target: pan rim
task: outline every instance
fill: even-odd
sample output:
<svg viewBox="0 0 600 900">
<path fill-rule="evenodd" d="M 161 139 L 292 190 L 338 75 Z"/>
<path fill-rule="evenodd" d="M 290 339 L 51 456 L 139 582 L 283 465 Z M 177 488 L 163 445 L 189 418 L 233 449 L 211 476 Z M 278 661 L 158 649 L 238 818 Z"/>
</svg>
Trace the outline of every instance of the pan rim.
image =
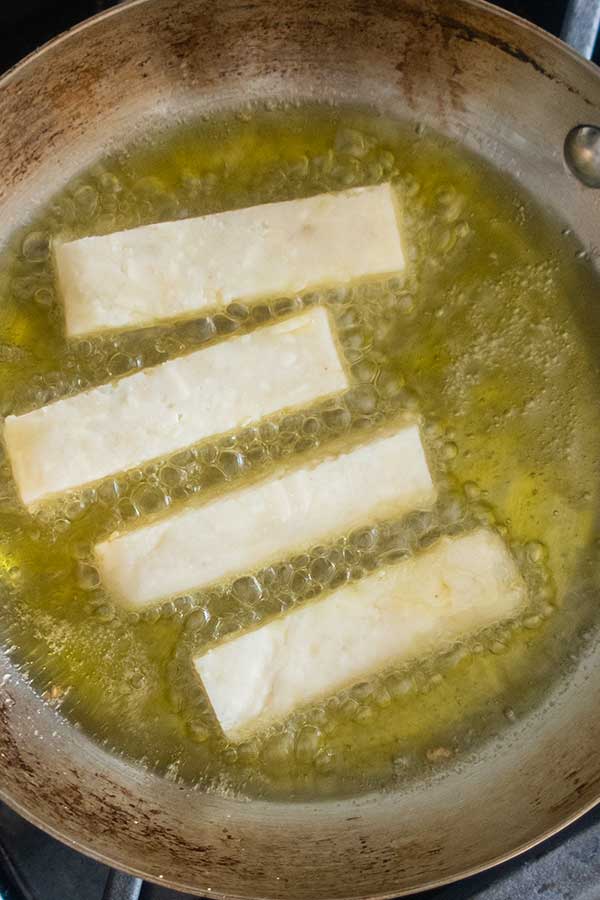
<svg viewBox="0 0 600 900">
<path fill-rule="evenodd" d="M 516 858 L 543 843 L 576 822 L 600 804 L 600 793 L 533 839 L 519 843 L 505 852 L 494 857 L 460 870 L 450 876 L 434 879 L 418 886 L 388 893 L 347 895 L 344 900 L 388 900 L 434 889 L 477 875 Z M 198 892 L 198 885 L 170 880 L 167 874 L 163 879 L 147 875 L 140 869 L 124 864 L 111 854 L 97 851 L 92 847 L 63 832 L 28 808 L 0 783 L 0 800 L 31 824 L 72 849 L 100 863 L 164 887 L 176 890 Z M 153 3 L 157 0 L 125 0 L 119 5 L 95 14 L 48 41 L 28 54 L 0 76 L 0 91 L 5 90 L 25 72 L 28 67 L 65 42 L 100 23 L 108 21 L 111 17 L 125 13 L 131 8 Z M 508 22 L 536 38 L 540 44 L 553 48 L 572 60 L 580 69 L 598 79 L 600 71 L 596 65 L 582 57 L 566 43 L 534 24 L 485 0 L 460 0 L 461 6 L 484 11 L 494 19 Z M 258 895 L 226 893 L 207 887 L 200 889 L 203 894 L 224 900 L 244 900 Z M 271 900 L 277 900 L 274 894 Z"/>
</svg>

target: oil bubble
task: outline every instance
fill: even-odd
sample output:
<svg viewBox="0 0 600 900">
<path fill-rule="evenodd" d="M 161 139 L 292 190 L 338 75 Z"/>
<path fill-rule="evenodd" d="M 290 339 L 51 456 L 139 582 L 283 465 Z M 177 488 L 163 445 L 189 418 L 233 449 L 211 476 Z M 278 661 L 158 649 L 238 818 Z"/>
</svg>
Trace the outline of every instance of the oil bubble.
<svg viewBox="0 0 600 900">
<path fill-rule="evenodd" d="M 214 465 L 219 457 L 219 453 L 217 447 L 213 444 L 203 446 L 199 453 L 199 457 L 204 464 L 209 465 Z M 193 461 L 193 457 L 189 455 L 184 457 L 181 453 L 171 459 L 176 466 L 184 466 Z M 189 454 L 189 450 L 185 452 Z"/>
<path fill-rule="evenodd" d="M 256 304 L 251 308 L 250 316 L 252 320 L 258 323 L 262 323 L 267 321 L 271 318 L 271 314 L 268 306 L 264 304 Z"/>
<path fill-rule="evenodd" d="M 49 252 L 49 239 L 46 233 L 39 231 L 32 231 L 24 238 L 21 249 L 22 254 L 25 259 L 32 262 L 41 262 L 47 259 Z"/>
<path fill-rule="evenodd" d="M 286 762 L 294 751 L 295 739 L 295 734 L 290 730 L 274 734 L 265 744 L 262 753 L 263 760 L 268 766 L 276 765 L 276 766 Z"/>
<path fill-rule="evenodd" d="M 353 373 L 356 379 L 360 382 L 367 384 L 375 381 L 379 373 L 378 367 L 372 362 L 368 360 L 363 360 L 353 366 Z"/>
<path fill-rule="evenodd" d="M 148 484 L 142 484 L 133 492 L 132 501 L 140 515 L 148 515 L 159 511 L 169 504 L 168 498 L 158 486 L 152 486 Z"/>
<path fill-rule="evenodd" d="M 351 416 L 347 409 L 340 407 L 326 410 L 321 414 L 326 427 L 331 430 L 342 430 L 349 427 L 351 420 Z"/>
<path fill-rule="evenodd" d="M 177 612 L 177 608 L 175 602 L 170 600 L 163 603 L 160 608 L 160 617 L 166 620 L 174 618 Z"/>
<path fill-rule="evenodd" d="M 545 557 L 545 547 L 539 542 L 533 541 L 527 544 L 526 549 L 527 556 L 530 561 L 535 564 L 541 563 Z"/>
<path fill-rule="evenodd" d="M 363 385 L 354 389 L 348 394 L 347 401 L 350 407 L 360 413 L 368 415 L 375 411 L 377 404 L 377 395 L 375 389 L 372 385 Z"/>
<path fill-rule="evenodd" d="M 314 760 L 316 769 L 320 772 L 325 773 L 330 773 L 335 770 L 336 760 L 335 753 L 331 748 L 318 750 Z"/>
<path fill-rule="evenodd" d="M 264 461 L 267 458 L 268 454 L 267 448 L 259 444 L 251 447 L 246 454 L 246 458 L 251 465 L 258 465 Z"/>
<path fill-rule="evenodd" d="M 99 179 L 99 183 L 103 191 L 109 193 L 118 193 L 122 190 L 122 186 L 117 176 L 110 172 L 106 171 L 100 174 Z"/>
<path fill-rule="evenodd" d="M 217 464 L 227 478 L 233 478 L 239 474 L 245 468 L 245 459 L 243 454 L 238 452 L 227 451 L 220 454 L 218 460 Z"/>
<path fill-rule="evenodd" d="M 204 629 L 211 621 L 212 615 L 208 607 L 203 607 L 193 611 L 188 617 L 186 621 L 186 630 L 189 632 L 195 632 Z"/>
<path fill-rule="evenodd" d="M 359 700 L 363 700 L 370 697 L 373 694 L 374 688 L 373 684 L 369 682 L 365 682 L 356 685 L 352 688 L 352 692 L 353 696 Z"/>
<path fill-rule="evenodd" d="M 294 566 L 288 562 L 277 566 L 273 567 L 276 581 L 283 586 L 287 586 L 290 585 L 294 574 Z"/>
<path fill-rule="evenodd" d="M 110 375 L 113 376 L 119 376 L 128 372 L 137 367 L 137 361 L 135 357 L 131 357 L 128 355 L 120 352 L 115 354 L 109 359 L 107 368 Z"/>
<path fill-rule="evenodd" d="M 32 298 L 37 290 L 40 286 L 40 278 L 35 275 L 33 276 L 21 276 L 23 277 L 13 279 L 11 286 L 13 295 L 20 300 L 28 300 Z"/>
<path fill-rule="evenodd" d="M 71 521 L 75 521 L 80 518 L 86 512 L 86 506 L 82 499 L 77 497 L 74 497 L 65 504 L 64 510 L 66 517 Z"/>
<path fill-rule="evenodd" d="M 458 449 L 457 445 L 453 442 L 449 441 L 444 445 L 443 450 L 443 455 L 446 460 L 454 460 L 458 454 Z"/>
<path fill-rule="evenodd" d="M 412 315 L 415 311 L 416 305 L 415 300 L 413 295 L 409 293 L 403 293 L 398 295 L 396 302 L 397 309 L 406 316 Z"/>
<path fill-rule="evenodd" d="M 34 298 L 36 302 L 42 307 L 48 309 L 54 304 L 55 300 L 54 294 L 52 290 L 44 287 L 35 291 Z"/>
<path fill-rule="evenodd" d="M 280 298 L 274 302 L 273 307 L 276 315 L 280 316 L 289 314 L 297 310 L 299 306 L 298 298 Z"/>
<path fill-rule="evenodd" d="M 379 534 L 377 529 L 373 527 L 358 530 L 352 533 L 349 538 L 349 542 L 352 547 L 359 550 L 371 550 L 378 542 L 379 538 Z"/>
<path fill-rule="evenodd" d="M 86 219 L 90 219 L 94 214 L 98 205 L 98 195 L 96 190 L 90 185 L 83 185 L 75 191 L 73 198 L 79 217 Z"/>
<path fill-rule="evenodd" d="M 339 131 L 336 136 L 334 146 L 335 151 L 339 153 L 358 158 L 364 157 L 368 151 L 369 145 L 364 135 L 353 129 L 346 128 Z"/>
<path fill-rule="evenodd" d="M 118 512 L 125 521 L 137 518 L 139 516 L 139 512 L 137 508 L 129 498 L 124 498 L 118 502 Z"/>
<path fill-rule="evenodd" d="M 311 585 L 311 579 L 307 572 L 298 571 L 293 575 L 291 586 L 293 593 L 298 596 L 301 596 L 307 592 Z"/>
<path fill-rule="evenodd" d="M 295 748 L 296 759 L 303 764 L 314 762 L 320 747 L 321 738 L 321 734 L 320 730 L 313 726 L 305 725 L 300 731 L 296 739 Z"/>
<path fill-rule="evenodd" d="M 279 428 L 280 432 L 289 433 L 297 433 L 300 429 L 303 423 L 302 417 L 299 415 L 287 415 L 279 422 Z"/>
<path fill-rule="evenodd" d="M 468 500 L 477 500 L 481 494 L 479 486 L 475 482 L 469 481 L 464 484 L 463 489 L 466 496 Z"/>
<path fill-rule="evenodd" d="M 251 604 L 256 602 L 261 599 L 263 593 L 261 585 L 257 578 L 252 576 L 248 576 L 237 579 L 232 586 L 232 591 L 235 599 L 244 604 Z"/>
<path fill-rule="evenodd" d="M 276 424 L 272 422 L 264 422 L 259 427 L 259 433 L 261 440 L 267 443 L 270 443 L 276 440 L 279 432 L 279 430 Z"/>
<path fill-rule="evenodd" d="M 216 335 L 217 329 L 212 318 L 206 317 L 187 322 L 182 325 L 180 333 L 185 340 L 196 343 L 202 343 L 209 340 Z"/>
<path fill-rule="evenodd" d="M 393 373 L 387 373 L 380 378 L 377 388 L 380 394 L 383 398 L 391 400 L 401 396 L 405 383 L 404 379 L 401 375 Z"/>
<path fill-rule="evenodd" d="M 238 329 L 241 324 L 237 320 L 221 314 L 217 314 L 213 318 L 214 325 L 218 334 L 229 334 Z"/>
<path fill-rule="evenodd" d="M 247 307 L 243 304 L 238 302 L 233 302 L 227 306 L 226 311 L 229 317 L 242 321 L 249 317 L 249 311 Z"/>
<path fill-rule="evenodd" d="M 165 465 L 160 470 L 160 479 L 169 489 L 177 486 L 183 483 L 186 479 L 186 473 L 184 469 L 171 465 Z"/>
<path fill-rule="evenodd" d="M 95 612 L 97 617 L 100 622 L 104 623 L 108 623 L 114 620 L 115 616 L 115 608 L 108 604 L 104 604 L 96 608 Z"/>
<path fill-rule="evenodd" d="M 327 584 L 332 578 L 335 572 L 335 566 L 327 558 L 319 557 L 312 562 L 310 569 L 310 577 L 320 584 Z"/>
</svg>

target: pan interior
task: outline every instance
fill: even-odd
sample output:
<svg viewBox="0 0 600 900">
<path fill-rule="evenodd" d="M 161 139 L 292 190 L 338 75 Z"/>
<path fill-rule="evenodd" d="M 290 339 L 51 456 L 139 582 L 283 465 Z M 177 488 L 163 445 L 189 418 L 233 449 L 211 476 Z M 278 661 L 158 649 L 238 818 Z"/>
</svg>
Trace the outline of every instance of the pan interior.
<svg viewBox="0 0 600 900">
<path fill-rule="evenodd" d="M 237 796 L 285 799 L 351 795 L 408 784 L 463 760 L 531 711 L 576 660 L 598 617 L 591 587 L 598 581 L 597 521 L 599 415 L 597 283 L 588 259 L 569 230 L 548 216 L 512 181 L 444 137 L 359 107 L 300 105 L 249 108 L 155 133 L 102 159 L 67 184 L 11 238 L 0 261 L 0 412 L 17 414 L 240 332 L 319 301 L 331 308 L 356 386 L 348 400 L 277 420 L 262 434 L 250 430 L 97 485 L 27 513 L 17 501 L 7 460 L 3 459 L 0 488 L 2 640 L 44 698 L 108 749 L 177 781 Z M 235 303 L 226 314 L 163 327 L 66 342 L 50 253 L 51 241 L 389 180 L 396 185 L 402 206 L 410 264 L 407 279 L 270 301 L 252 313 Z M 226 743 L 191 673 L 191 651 L 299 603 L 308 602 L 342 573 L 354 579 L 428 543 L 438 534 L 463 530 L 479 522 L 498 528 L 510 545 L 529 585 L 530 604 L 519 622 L 477 636 L 434 660 L 382 675 L 240 746 Z M 137 616 L 123 615 L 103 592 L 92 558 L 92 546 L 108 533 L 203 492 L 208 497 L 234 486 L 277 459 L 298 460 L 315 446 L 342 445 L 400 413 L 422 414 L 426 445 L 441 495 L 432 516 L 413 516 L 396 529 L 383 526 L 351 535 L 257 575 L 260 590 L 248 582 L 194 595 Z"/>
</svg>

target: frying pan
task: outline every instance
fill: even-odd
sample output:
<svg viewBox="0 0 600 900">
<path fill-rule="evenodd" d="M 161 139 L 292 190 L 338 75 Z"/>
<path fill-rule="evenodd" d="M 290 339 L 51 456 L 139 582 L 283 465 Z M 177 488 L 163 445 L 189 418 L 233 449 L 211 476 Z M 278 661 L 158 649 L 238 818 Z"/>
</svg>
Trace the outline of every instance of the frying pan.
<svg viewBox="0 0 600 900">
<path fill-rule="evenodd" d="M 0 81 L 0 234 L 6 234 L 24 215 L 106 147 L 162 121 L 254 99 L 315 98 L 375 105 L 391 115 L 418 121 L 458 140 L 518 179 L 549 209 L 556 210 L 594 256 L 600 237 L 600 193 L 577 179 L 563 160 L 564 138 L 578 124 L 600 125 L 600 73 L 556 39 L 478 0 L 235 0 L 135 0 L 82 25 L 31 56 Z M 461 877 L 518 853 L 573 820 L 600 799 L 600 643 L 591 642 L 570 674 L 552 689 L 536 713 L 515 724 L 507 738 L 490 741 L 478 757 L 409 790 L 312 803 L 245 802 L 175 784 L 105 752 L 41 701 L 0 652 L 0 797 L 28 819 L 74 847 L 120 869 L 203 896 L 284 898 L 351 898 L 396 896 Z"/>
</svg>

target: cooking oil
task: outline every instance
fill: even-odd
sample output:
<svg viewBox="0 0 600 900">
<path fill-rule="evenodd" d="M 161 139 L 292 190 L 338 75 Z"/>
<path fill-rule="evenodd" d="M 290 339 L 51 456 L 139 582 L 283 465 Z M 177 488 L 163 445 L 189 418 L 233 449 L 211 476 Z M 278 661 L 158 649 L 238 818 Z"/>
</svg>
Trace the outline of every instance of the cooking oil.
<svg viewBox="0 0 600 900">
<path fill-rule="evenodd" d="M 469 755 L 532 709 L 574 658 L 596 623 L 600 549 L 596 520 L 600 459 L 598 284 L 578 243 L 513 183 L 448 141 L 421 128 L 414 129 L 365 110 L 309 106 L 265 109 L 192 123 L 118 151 L 69 183 L 10 240 L 0 262 L 0 414 L 18 414 L 321 303 L 330 308 L 353 381 L 347 394 L 297 413 L 282 414 L 51 501 L 29 513 L 17 498 L 8 460 L 0 458 L 0 639 L 45 699 L 108 748 L 172 778 L 245 796 L 296 797 L 342 795 L 405 782 Z M 52 242 L 147 224 L 385 181 L 394 183 L 402 209 L 407 275 L 297 296 L 271 298 L 250 307 L 234 302 L 225 311 L 176 324 L 67 341 L 52 262 Z M 438 534 L 457 533 L 480 522 L 500 530 L 529 585 L 529 604 L 521 620 L 489 630 L 435 658 L 381 675 L 336 695 L 241 745 L 224 740 L 191 666 L 192 653 L 227 635 L 259 623 L 428 545 Z M 353 443 L 401 416 L 422 417 L 424 441 L 441 498 L 433 511 L 371 526 L 211 589 L 168 600 L 141 613 L 125 612 L 104 592 L 93 558 L 92 547 L 112 532 L 180 507 L 189 499 L 215 496 L 279 466 Z"/>
</svg>

